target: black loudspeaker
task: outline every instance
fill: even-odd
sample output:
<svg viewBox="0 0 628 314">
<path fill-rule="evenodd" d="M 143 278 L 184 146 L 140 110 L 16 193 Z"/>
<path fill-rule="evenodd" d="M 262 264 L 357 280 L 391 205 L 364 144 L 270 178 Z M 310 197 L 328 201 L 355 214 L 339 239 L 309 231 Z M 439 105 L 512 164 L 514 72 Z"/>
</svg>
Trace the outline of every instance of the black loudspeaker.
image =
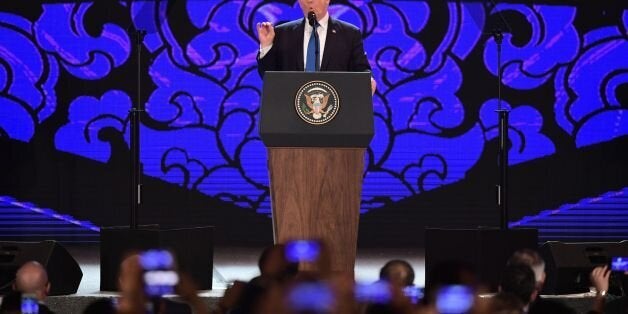
<svg viewBox="0 0 628 314">
<path fill-rule="evenodd" d="M 55 241 L 43 241 L 41 242 L 0 242 L 0 293 L 5 294 L 12 290 L 12 285 L 14 281 L 17 270 L 25 263 L 31 261 L 36 261 L 43 265 L 47 271 L 49 281 L 51 284 L 50 295 L 63 295 L 76 293 L 82 278 L 83 274 L 78 264 L 65 248 Z"/>
<path fill-rule="evenodd" d="M 175 254 L 179 270 L 191 276 L 200 290 L 208 290 L 212 288 L 213 265 L 213 227 L 203 227 L 162 230 L 155 226 L 142 226 L 137 229 L 130 229 L 126 227 L 115 227 L 101 228 L 100 239 L 100 289 L 104 291 L 117 291 L 118 276 L 120 263 L 127 253 L 157 248 L 168 249 Z"/>
<path fill-rule="evenodd" d="M 610 264 L 610 259 L 614 256 L 628 256 L 628 241 L 614 242 L 567 243 L 552 241 L 544 243 L 541 247 L 540 252 L 546 263 L 546 280 L 544 286 L 543 294 L 563 294 L 589 292 L 590 281 L 589 278 L 592 269 L 596 267 Z"/>
<path fill-rule="evenodd" d="M 505 230 L 488 228 L 468 229 L 437 229 L 427 228 L 425 242 L 426 246 L 425 255 L 425 269 L 426 287 L 431 287 L 438 275 L 433 272 L 440 263 L 459 262 L 465 264 L 474 269 L 480 281 L 489 286 L 492 291 L 496 291 L 500 281 L 502 272 L 509 257 L 517 250 L 525 248 L 538 249 L 538 231 L 534 229 L 513 229 Z"/>
</svg>

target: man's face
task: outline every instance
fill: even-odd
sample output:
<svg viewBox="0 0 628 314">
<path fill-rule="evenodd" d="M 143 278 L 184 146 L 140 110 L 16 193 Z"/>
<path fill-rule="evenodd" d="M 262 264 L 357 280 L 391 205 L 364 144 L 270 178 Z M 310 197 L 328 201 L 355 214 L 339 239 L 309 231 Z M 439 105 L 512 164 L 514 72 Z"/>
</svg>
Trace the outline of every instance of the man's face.
<svg viewBox="0 0 628 314">
<path fill-rule="evenodd" d="M 317 19 L 323 18 L 326 14 L 328 10 L 330 0 L 299 0 L 299 3 L 305 16 L 307 16 L 308 12 L 313 11 L 316 13 Z"/>
</svg>

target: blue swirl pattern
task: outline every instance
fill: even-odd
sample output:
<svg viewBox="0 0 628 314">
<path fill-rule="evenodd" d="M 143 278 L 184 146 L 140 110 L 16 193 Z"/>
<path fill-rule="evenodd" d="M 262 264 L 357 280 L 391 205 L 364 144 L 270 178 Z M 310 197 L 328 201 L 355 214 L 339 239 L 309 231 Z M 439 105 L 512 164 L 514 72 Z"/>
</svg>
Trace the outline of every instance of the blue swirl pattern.
<svg viewBox="0 0 628 314">
<path fill-rule="evenodd" d="M 520 105 L 513 109 L 511 105 L 507 103 L 502 103 L 503 108 L 509 108 L 509 129 L 508 136 L 512 146 L 509 151 L 509 160 L 512 165 L 516 164 L 550 155 L 555 153 L 555 146 L 549 137 L 541 133 L 541 129 L 543 125 L 543 117 L 533 105 Z M 498 118 L 495 112 L 498 108 L 498 103 L 497 99 L 491 99 L 482 105 L 480 112 L 481 123 L 487 140 L 497 138 L 498 134 Z"/>
<path fill-rule="evenodd" d="M 55 110 L 57 103 L 56 94 L 54 89 L 58 78 L 58 65 L 55 59 L 47 55 L 36 45 L 34 37 L 31 33 L 32 23 L 22 17 L 10 14 L 0 13 L 0 137 L 6 137 L 28 142 L 33 137 L 36 126 L 50 116 Z"/>
<path fill-rule="evenodd" d="M 557 123 L 574 137 L 575 142 L 578 147 L 582 147 L 628 135 L 627 100 L 618 98 L 616 93 L 619 89 L 628 87 L 628 46 L 627 33 L 621 34 L 618 27 L 604 27 L 591 32 L 585 35 L 583 52 L 578 60 L 574 63 L 561 68 L 558 72 L 555 79 L 556 91 L 556 100 L 555 109 Z M 624 23 L 626 19 L 627 9 L 624 13 Z"/>
<path fill-rule="evenodd" d="M 492 81 L 497 77 L 496 44 L 486 33 L 500 13 L 520 21 L 504 34 L 503 59 L 504 105 L 510 108 L 510 163 L 519 164 L 558 153 L 557 135 L 547 131 L 547 125 L 557 125 L 579 148 L 628 135 L 626 99 L 620 99 L 628 85 L 628 9 L 613 26 L 599 27 L 581 35 L 576 25 L 577 8 L 568 6 L 501 4 L 491 7 L 479 2 L 453 1 L 347 1 L 330 6 L 331 15 L 354 24 L 363 31 L 366 51 L 379 87 L 374 99 L 376 134 L 366 154 L 362 212 L 373 209 L 459 181 L 477 165 L 496 135 L 496 100 Z M 261 81 L 256 72 L 257 42 L 255 24 L 262 21 L 280 22 L 301 17 L 297 1 L 180 1 L 171 9 L 164 0 L 145 2 L 118 1 L 110 4 L 126 14 L 96 26 L 88 17 L 95 3 L 42 5 L 43 12 L 34 23 L 13 14 L 0 14 L 0 136 L 28 142 L 41 122 L 58 110 L 55 91 L 60 75 L 59 65 L 76 80 L 85 82 L 109 79 L 117 70 L 133 72 L 131 37 L 122 21 L 131 21 L 132 27 L 150 30 L 143 43 L 150 57 L 145 59 L 149 84 L 145 119 L 141 129 L 142 153 L 145 174 L 267 215 L 270 211 L 266 151 L 257 134 Z M 74 97 L 67 110 L 68 121 L 55 132 L 55 148 L 107 163 L 115 153 L 104 131 L 116 134 L 129 145 L 128 112 L 132 105 L 131 93 L 112 86 L 105 92 Z M 88 28 L 101 30 L 96 38 Z"/>
<path fill-rule="evenodd" d="M 560 65 L 573 61 L 578 55 L 580 44 L 579 36 L 573 24 L 576 13 L 576 8 L 538 5 L 534 6 L 507 4 L 500 4 L 491 12 L 497 14 L 504 11 L 513 11 L 525 17 L 531 28 L 532 33 L 529 39 L 523 47 L 518 47 L 513 41 L 516 34 L 504 33 L 502 83 L 517 89 L 530 89 L 535 88 L 547 81 Z M 492 37 L 485 46 L 484 53 L 484 59 L 488 69 L 492 74 L 497 75 L 497 50 L 496 43 Z"/>
<path fill-rule="evenodd" d="M 55 142 L 57 149 L 64 151 L 71 152 L 85 157 L 103 162 L 107 162 L 111 155 L 110 143 L 101 139 L 100 134 L 101 130 L 108 129 L 114 130 L 121 134 L 126 134 L 128 139 L 128 122 L 127 118 L 128 112 L 131 108 L 131 100 L 129 96 L 122 91 L 112 90 L 98 98 L 89 96 L 82 96 L 77 98 L 70 104 L 69 115 L 69 122 L 60 128 L 55 135 Z"/>
<path fill-rule="evenodd" d="M 65 69 L 77 77 L 88 80 L 100 79 L 109 74 L 114 67 L 118 67 L 128 60 L 130 49 L 129 37 L 122 27 L 110 23 L 103 25 L 101 35 L 95 38 L 88 34 L 85 28 L 85 15 L 93 4 L 88 2 L 79 4 L 48 4 L 43 6 L 43 13 L 34 26 L 34 33 L 40 48 L 56 56 Z"/>
</svg>

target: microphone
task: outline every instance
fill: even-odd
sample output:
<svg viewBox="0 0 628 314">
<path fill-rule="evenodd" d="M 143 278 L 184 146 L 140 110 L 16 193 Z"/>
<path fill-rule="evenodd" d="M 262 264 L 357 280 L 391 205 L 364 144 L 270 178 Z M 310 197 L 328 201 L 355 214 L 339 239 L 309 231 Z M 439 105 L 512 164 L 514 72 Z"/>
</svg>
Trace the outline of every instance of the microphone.
<svg viewBox="0 0 628 314">
<path fill-rule="evenodd" d="M 310 24 L 313 28 L 317 21 L 316 16 L 316 15 L 314 11 L 310 11 L 307 16 L 309 24 L 309 26 Z"/>
</svg>

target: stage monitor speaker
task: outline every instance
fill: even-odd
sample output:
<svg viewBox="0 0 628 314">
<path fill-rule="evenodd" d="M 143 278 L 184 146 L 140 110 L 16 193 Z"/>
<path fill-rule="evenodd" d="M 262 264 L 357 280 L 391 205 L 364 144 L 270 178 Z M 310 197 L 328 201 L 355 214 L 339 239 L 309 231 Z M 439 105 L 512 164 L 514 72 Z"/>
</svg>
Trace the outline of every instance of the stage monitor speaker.
<svg viewBox="0 0 628 314">
<path fill-rule="evenodd" d="M 76 293 L 82 278 L 83 274 L 76 260 L 69 254 L 65 248 L 55 241 L 29 242 L 4 242 L 3 240 L 0 244 L 0 293 L 5 294 L 12 290 L 12 285 L 14 281 L 17 270 L 25 263 L 31 261 L 36 261 L 43 265 L 47 272 L 49 281 L 51 285 L 50 295 L 64 295 Z"/>
<path fill-rule="evenodd" d="M 590 282 L 589 277 L 591 270 L 597 266 L 609 265 L 611 256 L 628 256 L 628 241 L 614 242 L 567 243 L 552 241 L 544 243 L 541 247 L 540 252 L 545 261 L 546 279 L 544 286 L 543 294 L 565 294 L 589 292 Z"/>
<path fill-rule="evenodd" d="M 425 240 L 426 248 L 425 252 L 426 266 L 425 271 L 426 287 L 431 287 L 438 279 L 434 272 L 440 264 L 454 262 L 462 263 L 472 268 L 476 273 L 480 281 L 488 285 L 492 291 L 496 291 L 500 281 L 502 272 L 509 257 L 516 251 L 523 248 L 538 249 L 538 231 L 534 229 L 513 229 L 503 230 L 495 228 L 461 229 L 443 229 L 427 228 Z"/>
<path fill-rule="evenodd" d="M 127 253 L 134 251 L 139 251 L 158 248 L 169 249 L 175 254 L 179 270 L 191 276 L 200 290 L 210 290 L 212 286 L 213 266 L 213 227 L 204 227 L 173 229 L 160 229 L 154 226 L 141 226 L 137 229 L 130 229 L 126 227 L 109 227 L 101 228 L 100 239 L 100 276 L 100 289 L 104 291 L 117 291 L 119 265 Z"/>
</svg>

